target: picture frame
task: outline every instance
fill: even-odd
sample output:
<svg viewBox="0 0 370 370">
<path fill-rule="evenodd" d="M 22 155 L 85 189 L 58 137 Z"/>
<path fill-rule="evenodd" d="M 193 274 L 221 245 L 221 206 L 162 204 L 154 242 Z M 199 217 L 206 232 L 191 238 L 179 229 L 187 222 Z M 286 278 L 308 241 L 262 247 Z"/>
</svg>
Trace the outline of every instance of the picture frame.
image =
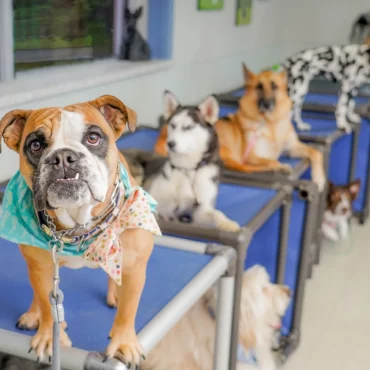
<svg viewBox="0 0 370 370">
<path fill-rule="evenodd" d="M 222 10 L 224 6 L 224 0 L 198 0 L 198 10 L 204 11 L 217 10 Z"/>
<path fill-rule="evenodd" d="M 252 11 L 252 1 L 254 0 L 236 0 L 236 20 L 235 22 L 236 26 L 248 25 L 251 23 Z"/>
</svg>

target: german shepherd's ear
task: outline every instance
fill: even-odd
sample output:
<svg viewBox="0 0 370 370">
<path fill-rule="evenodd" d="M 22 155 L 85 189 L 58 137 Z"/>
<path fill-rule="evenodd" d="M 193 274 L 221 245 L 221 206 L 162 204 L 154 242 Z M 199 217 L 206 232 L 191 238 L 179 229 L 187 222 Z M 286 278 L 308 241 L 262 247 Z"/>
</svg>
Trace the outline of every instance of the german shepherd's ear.
<svg viewBox="0 0 370 370">
<path fill-rule="evenodd" d="M 164 94 L 163 102 L 164 106 L 164 119 L 167 120 L 170 118 L 177 109 L 177 108 L 181 106 L 178 100 L 174 94 L 167 90 L 166 90 Z"/>
<path fill-rule="evenodd" d="M 279 72 L 279 76 L 281 80 L 284 84 L 287 84 L 288 80 L 288 77 L 286 68 L 283 67 L 281 71 Z"/>
<path fill-rule="evenodd" d="M 27 120 L 32 111 L 33 110 L 22 110 L 19 109 L 8 112 L 0 121 L 0 154 L 1 152 L 1 141 L 3 137 L 7 146 L 14 151 L 19 152 L 19 147 L 21 140 L 23 131 Z"/>
<path fill-rule="evenodd" d="M 242 63 L 243 73 L 245 84 L 249 84 L 251 81 L 255 76 L 255 74 L 249 70 L 245 64 L 246 63 Z"/>
<path fill-rule="evenodd" d="M 210 95 L 197 106 L 206 122 L 212 125 L 213 125 L 217 122 L 219 115 L 219 105 L 217 100 L 214 95 Z"/>
<path fill-rule="evenodd" d="M 360 183 L 361 183 L 359 179 L 357 179 L 348 184 L 348 189 L 351 195 L 353 201 L 354 200 L 357 198 L 360 188 Z"/>
</svg>

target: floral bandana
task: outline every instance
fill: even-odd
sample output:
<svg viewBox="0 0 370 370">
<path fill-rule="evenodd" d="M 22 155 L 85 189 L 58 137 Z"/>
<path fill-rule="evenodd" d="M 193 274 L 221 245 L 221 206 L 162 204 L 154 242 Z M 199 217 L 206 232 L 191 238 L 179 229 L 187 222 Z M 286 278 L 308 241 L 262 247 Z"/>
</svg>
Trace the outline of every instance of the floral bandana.
<svg viewBox="0 0 370 370">
<path fill-rule="evenodd" d="M 97 262 L 120 286 L 123 258 L 122 248 L 119 238 L 120 234 L 127 228 L 141 228 L 151 232 L 156 235 L 162 235 L 153 214 L 157 204 L 153 198 L 140 187 L 131 187 L 126 169 L 120 163 L 120 176 L 122 181 L 121 190 L 125 195 L 125 200 L 115 220 L 98 236 L 85 242 L 83 249 L 78 249 L 78 245 L 65 243 L 63 250 L 58 253 L 62 256 L 81 256 L 90 261 Z M 50 237 L 42 230 L 33 206 L 33 195 L 20 172 L 18 171 L 9 182 L 5 192 L 0 217 L 0 237 L 18 244 L 24 244 L 49 250 Z"/>
</svg>

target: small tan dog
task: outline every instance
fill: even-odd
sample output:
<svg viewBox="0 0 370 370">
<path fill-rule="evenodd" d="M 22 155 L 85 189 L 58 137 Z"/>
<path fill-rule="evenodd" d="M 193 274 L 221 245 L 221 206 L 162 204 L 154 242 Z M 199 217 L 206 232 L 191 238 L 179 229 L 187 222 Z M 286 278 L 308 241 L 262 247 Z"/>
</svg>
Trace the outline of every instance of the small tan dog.
<svg viewBox="0 0 370 370">
<path fill-rule="evenodd" d="M 5 115 L 0 122 L 0 140 L 2 136 L 8 147 L 19 153 L 21 180 L 33 192 L 29 203 L 34 203 L 33 213 L 41 218 L 34 228 L 50 225 L 41 221 L 42 217 L 51 218 L 57 230 L 69 230 L 72 238 L 77 238 L 90 231 L 96 230 L 98 237 L 105 235 L 103 220 L 109 228 L 115 220 L 112 214 L 119 220 L 126 201 L 124 187 L 119 176 L 121 165 L 126 169 L 132 188 L 136 185 L 124 157 L 118 151 L 116 141 L 128 126 L 132 132 L 136 128 L 136 113 L 113 96 L 106 95 L 92 101 L 73 105 L 62 108 L 49 108 L 34 110 L 14 110 Z M 145 282 L 147 263 L 153 248 L 153 234 L 142 228 L 129 228 L 115 235 L 114 244 L 110 245 L 108 240 L 104 245 L 110 246 L 109 257 L 112 250 L 122 249 L 123 261 L 114 260 L 115 265 L 122 264 L 121 284 L 117 290 L 117 297 L 108 297 L 108 303 L 119 306 L 109 335 L 111 339 L 106 351 L 107 358 L 116 357 L 134 368 L 140 363 L 143 352 L 135 332 L 135 319 L 139 302 Z M 53 283 L 53 259 L 46 242 L 46 248 L 20 244 L 20 250 L 27 263 L 30 282 L 34 294 L 30 309 L 21 316 L 17 324 L 20 329 L 38 329 L 31 341 L 31 347 L 41 361 L 46 356 L 51 356 L 52 348 L 52 333 L 53 321 L 49 298 Z M 72 268 L 88 267 L 99 268 L 99 263 L 93 260 L 86 259 L 85 255 L 60 255 L 60 265 Z M 63 323 L 60 335 L 62 345 L 71 346 L 71 341 L 65 331 L 66 323 Z M 117 194 L 113 210 L 114 200 L 112 194 Z"/>
<path fill-rule="evenodd" d="M 266 271 L 262 266 L 256 265 L 244 273 L 242 289 L 241 308 L 239 327 L 239 341 L 246 353 L 253 351 L 261 370 L 275 370 L 276 366 L 271 350 L 274 332 L 281 326 L 281 319 L 289 305 L 291 292 L 287 286 L 272 284 Z M 213 358 L 216 327 L 214 318 L 209 312 L 215 310 L 216 304 L 216 289 L 212 289 L 198 302 L 190 310 L 149 354 L 142 368 L 148 370 L 174 369 L 179 370 L 206 370 L 213 368 Z"/>
<path fill-rule="evenodd" d="M 322 153 L 306 144 L 300 142 L 290 118 L 291 114 L 292 104 L 287 92 L 287 80 L 285 72 L 278 73 L 271 71 L 264 71 L 258 74 L 254 74 L 243 65 L 244 78 L 247 89 L 245 95 L 239 100 L 239 108 L 236 113 L 225 119 L 219 119 L 215 126 L 219 140 L 220 150 L 220 156 L 225 166 L 232 170 L 245 172 L 268 171 L 291 171 L 291 166 L 278 162 L 279 158 L 284 152 L 293 157 L 307 158 L 311 161 L 313 181 L 318 185 L 320 192 L 324 189 L 326 180 L 323 165 L 323 158 Z M 167 150 L 165 145 L 168 127 L 164 126 L 155 147 L 155 151 L 166 156 Z"/>
</svg>

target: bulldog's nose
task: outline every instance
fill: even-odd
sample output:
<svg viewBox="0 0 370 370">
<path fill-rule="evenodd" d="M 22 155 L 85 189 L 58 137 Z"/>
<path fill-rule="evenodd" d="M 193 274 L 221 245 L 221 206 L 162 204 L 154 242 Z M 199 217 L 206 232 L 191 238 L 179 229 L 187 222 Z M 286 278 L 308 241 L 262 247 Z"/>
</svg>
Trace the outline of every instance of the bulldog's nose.
<svg viewBox="0 0 370 370">
<path fill-rule="evenodd" d="M 69 149 L 62 149 L 55 151 L 52 155 L 50 159 L 50 164 L 52 164 L 56 169 L 67 168 L 71 166 L 74 163 L 78 161 L 79 157 L 75 152 Z"/>
<path fill-rule="evenodd" d="M 176 145 L 175 141 L 168 141 L 167 143 L 168 147 L 171 151 L 172 148 L 173 150 Z"/>
</svg>

